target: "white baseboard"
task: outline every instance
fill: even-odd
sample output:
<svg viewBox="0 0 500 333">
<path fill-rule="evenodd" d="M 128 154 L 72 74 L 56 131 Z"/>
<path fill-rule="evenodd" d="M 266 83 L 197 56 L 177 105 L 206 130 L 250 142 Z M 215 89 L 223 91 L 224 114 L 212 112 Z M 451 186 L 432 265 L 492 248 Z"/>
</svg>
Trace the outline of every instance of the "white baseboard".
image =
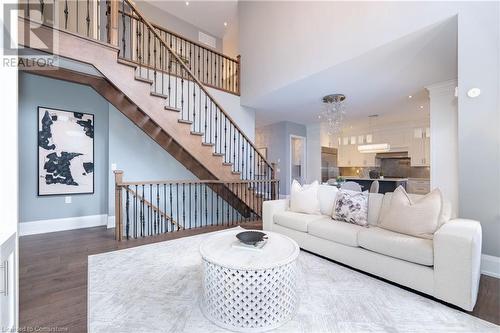
<svg viewBox="0 0 500 333">
<path fill-rule="evenodd" d="M 92 227 L 107 225 L 108 219 L 108 214 L 103 214 L 101 215 L 94 215 L 66 218 L 32 221 L 19 223 L 19 234 L 20 236 L 37 234 L 60 231 Z"/>
<path fill-rule="evenodd" d="M 115 216 L 108 216 L 107 221 L 107 226 L 108 230 L 110 228 L 114 228 L 115 226 Z"/>
<path fill-rule="evenodd" d="M 500 257 L 493 256 L 484 254 L 482 254 L 481 259 L 481 273 L 485 275 L 491 276 L 496 278 L 500 278 Z"/>
</svg>

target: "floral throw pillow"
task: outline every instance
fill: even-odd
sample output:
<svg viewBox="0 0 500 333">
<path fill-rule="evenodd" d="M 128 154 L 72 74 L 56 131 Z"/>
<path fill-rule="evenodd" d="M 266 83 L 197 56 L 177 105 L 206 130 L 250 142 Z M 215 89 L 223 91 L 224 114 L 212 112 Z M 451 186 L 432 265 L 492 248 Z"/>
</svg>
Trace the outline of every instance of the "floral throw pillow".
<svg viewBox="0 0 500 333">
<path fill-rule="evenodd" d="M 360 192 L 345 190 L 340 189 L 337 193 L 335 200 L 332 216 L 334 220 L 356 224 L 362 226 L 368 226 L 368 198 L 369 196 L 368 191 Z"/>
</svg>

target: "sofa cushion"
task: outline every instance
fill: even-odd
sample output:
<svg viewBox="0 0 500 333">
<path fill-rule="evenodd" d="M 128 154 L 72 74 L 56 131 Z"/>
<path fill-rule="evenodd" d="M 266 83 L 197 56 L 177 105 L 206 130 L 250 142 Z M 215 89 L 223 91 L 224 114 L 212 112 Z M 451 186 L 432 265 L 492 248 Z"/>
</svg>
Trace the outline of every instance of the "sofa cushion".
<svg viewBox="0 0 500 333">
<path fill-rule="evenodd" d="M 334 203 L 338 190 L 339 189 L 335 186 L 327 185 L 319 185 L 318 192 L 318 197 L 320 204 L 320 210 L 321 214 L 325 215 L 332 216 Z"/>
<path fill-rule="evenodd" d="M 298 231 L 307 232 L 308 224 L 313 221 L 320 219 L 325 218 L 325 216 L 319 215 L 308 214 L 292 212 L 293 211 L 282 211 L 284 212 L 279 212 L 274 215 L 273 218 L 274 223 L 288 228 L 293 229 Z"/>
<path fill-rule="evenodd" d="M 318 199 L 318 190 L 319 186 L 318 181 L 314 181 L 313 183 L 309 184 L 300 185 L 298 181 L 294 179 L 291 185 L 290 204 L 290 210 L 294 212 L 300 213 L 311 214 L 320 214 L 320 203 Z"/>
<path fill-rule="evenodd" d="M 384 198 L 384 194 L 378 193 L 369 193 L 368 208 L 368 224 L 373 225 L 377 225 L 382 204 Z"/>
<path fill-rule="evenodd" d="M 332 219 L 364 226 L 368 225 L 368 200 L 369 196 L 368 191 L 364 192 L 353 191 L 341 189 L 337 192 L 332 215 Z"/>
<path fill-rule="evenodd" d="M 423 265 L 429 266 L 433 266 L 433 244 L 432 240 L 415 237 L 394 232 L 376 227 L 372 227 L 368 228 L 364 228 L 358 232 L 358 240 L 359 246 L 372 251 L 389 256 L 404 260 Z"/>
<path fill-rule="evenodd" d="M 311 235 L 353 247 L 357 247 L 358 245 L 357 235 L 360 230 L 367 229 L 364 227 L 354 224 L 333 220 L 330 218 L 325 218 L 310 222 L 308 225 L 308 233 Z"/>
<path fill-rule="evenodd" d="M 414 201 L 410 198 L 403 187 L 399 186 L 392 195 L 392 197 L 389 208 L 380 221 L 379 227 L 396 232 L 418 237 L 432 239 L 434 233 L 439 227 L 440 216 L 442 212 L 442 195 L 439 189 L 435 189 L 418 200 Z"/>
</svg>

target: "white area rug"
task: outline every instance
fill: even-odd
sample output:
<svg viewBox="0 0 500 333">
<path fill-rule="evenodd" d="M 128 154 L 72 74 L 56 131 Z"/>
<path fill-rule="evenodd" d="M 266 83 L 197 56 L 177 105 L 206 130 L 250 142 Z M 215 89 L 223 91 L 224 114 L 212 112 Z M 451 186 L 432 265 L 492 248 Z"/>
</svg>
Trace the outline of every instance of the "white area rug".
<svg viewBox="0 0 500 333">
<path fill-rule="evenodd" d="M 228 332 L 214 325 L 203 316 L 199 307 L 199 298 L 201 286 L 201 258 L 198 251 L 200 242 L 209 234 L 190 237 L 96 255 L 89 257 L 88 314 L 88 332 L 150 333 L 155 332 Z M 500 332 L 500 327 L 434 301 L 302 251 L 299 256 L 299 272 L 300 304 L 296 317 L 274 332 L 468 332 Z"/>
</svg>

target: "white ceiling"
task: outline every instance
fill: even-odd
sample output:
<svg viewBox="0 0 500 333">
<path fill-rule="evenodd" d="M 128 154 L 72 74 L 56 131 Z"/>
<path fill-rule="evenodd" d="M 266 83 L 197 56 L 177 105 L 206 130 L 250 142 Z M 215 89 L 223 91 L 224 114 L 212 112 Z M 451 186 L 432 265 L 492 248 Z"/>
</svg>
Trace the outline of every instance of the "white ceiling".
<svg viewBox="0 0 500 333">
<path fill-rule="evenodd" d="M 223 38 L 227 28 L 223 25 L 225 21 L 229 25 L 234 24 L 237 19 L 238 2 L 229 0 L 223 1 L 207 1 L 199 0 L 189 1 L 189 6 L 186 6 L 186 1 L 171 1 L 159 0 L 148 2 L 151 4 L 173 15 L 202 29 L 219 38 Z"/>
<path fill-rule="evenodd" d="M 405 112 L 413 114 L 417 109 L 428 113 L 428 98 L 424 87 L 430 84 L 451 79 L 457 77 L 457 18 L 453 18 L 419 31 L 368 52 L 360 56 L 290 84 L 266 95 L 250 105 L 257 110 L 257 124 L 262 125 L 285 120 L 306 124 L 318 121 L 318 115 L 321 110 L 321 97 L 331 93 L 342 93 L 347 96 L 346 103 L 347 117 L 353 119 L 375 114 L 395 112 Z M 408 95 L 414 97 L 409 100 Z"/>
</svg>

